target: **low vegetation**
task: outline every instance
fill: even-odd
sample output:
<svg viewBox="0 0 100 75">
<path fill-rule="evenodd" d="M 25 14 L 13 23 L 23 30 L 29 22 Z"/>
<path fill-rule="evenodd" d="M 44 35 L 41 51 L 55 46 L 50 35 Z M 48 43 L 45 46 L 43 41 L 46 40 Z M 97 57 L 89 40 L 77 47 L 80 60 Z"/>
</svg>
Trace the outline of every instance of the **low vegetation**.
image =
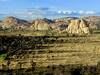
<svg viewBox="0 0 100 75">
<path fill-rule="evenodd" d="M 63 65 L 62 59 L 66 57 L 67 58 L 69 52 L 69 56 L 71 54 L 70 60 L 72 56 L 74 58 L 80 57 L 84 58 L 84 56 L 88 56 L 86 60 L 88 61 L 91 61 L 87 59 L 91 59 L 92 57 L 90 56 L 94 56 L 96 60 L 100 61 L 99 60 L 99 56 L 96 53 L 98 52 L 99 55 L 99 49 L 100 49 L 99 45 L 100 41 L 99 30 L 94 31 L 93 34 L 89 35 L 85 35 L 81 36 L 73 34 L 69 34 L 69 36 L 67 33 L 55 34 L 57 32 L 53 33 L 52 31 L 50 35 L 49 33 L 45 31 L 37 31 L 33 33 L 30 31 L 22 31 L 22 30 L 20 31 L 10 32 L 6 31 L 0 32 L 0 60 L 5 61 L 7 62 L 5 66 L 2 62 L 2 69 L 0 69 L 0 74 L 7 74 L 28 75 L 28 74 L 33 75 L 61 75 L 59 74 L 66 75 L 98 75 L 100 74 L 99 70 L 100 66 L 99 62 L 96 62 L 99 64 L 95 65 L 89 65 L 91 63 L 89 62 L 88 63 L 88 65 L 85 65 L 87 62 L 82 64 L 81 64 L 82 62 L 81 61 L 78 65 L 76 62 L 73 64 L 68 64 L 68 62 L 70 63 L 74 61 L 77 61 L 77 59 L 74 60 L 69 62 L 69 61 L 64 64 Z M 24 64 L 23 61 L 27 62 L 27 59 L 30 59 L 32 67 L 27 66 L 27 68 L 22 68 L 21 63 Z M 59 61 L 54 65 L 50 65 L 51 63 L 50 64 L 49 62 L 54 61 L 54 62 Z M 10 64 L 12 63 L 17 65 L 16 68 L 16 69 L 10 67 L 12 66 L 14 66 Z M 40 63 L 43 62 L 46 57 L 47 61 L 46 59 L 43 65 L 43 63 Z M 20 66 L 18 66 L 19 64 L 16 64 L 16 62 L 17 60 L 17 63 L 20 63 Z M 30 36 L 29 32 L 31 32 L 32 34 Z M 95 63 L 94 59 L 93 61 L 93 64 Z M 26 33 L 27 33 L 27 35 L 23 34 Z M 31 59 L 32 56 L 33 62 Z M 46 62 L 48 62 L 48 63 L 47 65 Z M 20 68 L 17 69 L 17 67 L 18 67 Z M 35 36 L 32 35 L 36 34 L 35 35 Z M 45 56 L 48 55 L 48 57 Z M 67 60 L 67 59 L 63 59 L 65 60 Z M 30 64 L 29 61 L 28 64 Z M 39 35 L 42 34 L 44 35 Z M 38 60 L 40 61 L 39 63 Z M 44 67 L 42 66 L 45 65 Z M 48 35 L 47 37 L 47 33 Z M 83 55 L 82 53 L 83 51 Z M 44 58 L 43 56 L 44 54 Z M 52 59 L 51 57 L 52 55 Z M 14 61 L 15 63 L 13 63 Z M 89 52 L 91 53 L 88 53 Z"/>
<path fill-rule="evenodd" d="M 0 61 L 4 61 L 6 59 L 7 55 L 6 53 L 4 54 L 0 54 Z"/>
</svg>

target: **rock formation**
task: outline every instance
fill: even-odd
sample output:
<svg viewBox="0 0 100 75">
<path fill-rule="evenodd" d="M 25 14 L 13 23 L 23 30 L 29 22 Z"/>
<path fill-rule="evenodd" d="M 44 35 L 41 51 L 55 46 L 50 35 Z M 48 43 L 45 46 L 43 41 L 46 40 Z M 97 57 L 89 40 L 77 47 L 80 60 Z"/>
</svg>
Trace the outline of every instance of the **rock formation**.
<svg viewBox="0 0 100 75">
<path fill-rule="evenodd" d="M 30 23 L 28 21 L 20 19 L 10 16 L 8 17 L 7 17 L 3 20 L 1 24 L 2 24 L 2 28 L 13 28 L 11 27 L 19 29 L 20 28 L 24 28 L 30 25 Z"/>
<path fill-rule="evenodd" d="M 68 25 L 68 20 L 57 19 L 53 21 L 55 22 L 49 25 L 51 26 L 53 30 L 61 31 L 66 29 Z"/>
<path fill-rule="evenodd" d="M 48 22 L 42 19 L 36 19 L 38 20 L 34 20 L 31 27 L 32 28 L 35 30 L 50 30 L 50 26 Z"/>
<path fill-rule="evenodd" d="M 86 21 L 84 19 L 86 18 L 81 19 L 77 18 L 73 19 L 75 18 L 69 18 L 57 19 L 51 20 L 46 18 L 42 19 L 38 19 L 34 20 L 31 22 L 29 22 L 25 20 L 20 19 L 10 16 L 11 17 L 7 17 L 2 21 L 0 21 L 0 26 L 1 24 L 2 28 L 6 28 L 21 29 L 25 29 L 25 28 L 29 30 L 35 30 L 33 31 L 38 30 L 42 31 L 49 30 L 57 31 L 58 33 L 63 31 L 67 31 L 68 33 L 77 34 L 81 34 L 85 33 L 85 34 L 89 33 L 89 28 L 90 24 Z"/>
<path fill-rule="evenodd" d="M 89 29 L 87 24 L 85 20 L 81 19 L 82 20 L 78 19 L 75 19 L 77 20 L 71 20 L 69 24 L 67 29 L 66 29 L 68 33 L 77 34 L 84 34 L 85 32 L 85 34 L 89 33 Z"/>
<path fill-rule="evenodd" d="M 88 21 L 89 27 L 91 29 L 100 29 L 100 16 L 90 16 L 86 17 L 82 17 L 87 21 Z"/>
</svg>

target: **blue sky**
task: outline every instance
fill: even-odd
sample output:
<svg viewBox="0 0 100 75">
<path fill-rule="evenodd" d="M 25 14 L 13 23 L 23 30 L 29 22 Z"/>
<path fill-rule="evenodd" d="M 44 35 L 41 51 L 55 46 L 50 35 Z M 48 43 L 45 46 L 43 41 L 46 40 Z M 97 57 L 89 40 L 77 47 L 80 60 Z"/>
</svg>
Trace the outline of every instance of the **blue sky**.
<svg viewBox="0 0 100 75">
<path fill-rule="evenodd" d="M 37 12 L 39 9 L 39 14 L 41 10 L 42 13 L 47 13 L 51 11 L 53 11 L 50 13 L 54 12 L 57 12 L 61 14 L 61 12 L 65 14 L 64 11 L 73 11 L 76 15 L 76 12 L 81 13 L 85 13 L 85 12 L 89 13 L 93 13 L 92 14 L 96 12 L 97 14 L 100 10 L 100 0 L 0 0 L 0 13 L 21 13 L 26 14 L 23 12 L 28 12 L 26 11 L 31 12 L 35 10 L 33 10 L 34 8 Z"/>
</svg>

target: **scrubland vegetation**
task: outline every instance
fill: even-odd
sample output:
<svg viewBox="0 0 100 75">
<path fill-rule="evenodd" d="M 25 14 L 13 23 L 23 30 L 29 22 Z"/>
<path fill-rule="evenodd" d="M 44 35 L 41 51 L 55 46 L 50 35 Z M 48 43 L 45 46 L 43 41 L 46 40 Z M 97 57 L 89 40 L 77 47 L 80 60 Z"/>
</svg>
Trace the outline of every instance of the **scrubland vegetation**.
<svg viewBox="0 0 100 75">
<path fill-rule="evenodd" d="M 100 73 L 100 62 L 99 64 L 100 58 L 99 60 L 100 54 L 100 49 L 99 45 L 100 43 L 100 39 L 99 30 L 95 30 L 92 34 L 84 36 L 79 36 L 74 34 L 66 35 L 64 33 L 60 35 L 53 35 L 53 33 L 49 35 L 46 31 L 45 33 L 40 31 L 40 32 L 37 31 L 35 35 L 37 35 L 38 36 L 33 36 L 35 32 L 33 32 L 31 36 L 29 33 L 31 33 L 27 31 L 25 32 L 26 31 L 4 32 L 0 32 L 0 64 L 2 68 L 1 70 L 0 68 L 0 73 L 1 75 L 5 74 L 10 75 L 48 75 L 99 75 Z M 25 33 L 23 32 L 27 33 L 26 35 L 22 35 Z M 44 33 L 44 35 L 40 35 L 43 33 Z M 15 64 L 15 68 L 14 66 L 13 64 Z M 1 63 L 4 62 L 4 64 Z M 27 35 L 28 33 L 29 35 Z M 26 67 L 25 65 L 26 63 Z"/>
</svg>

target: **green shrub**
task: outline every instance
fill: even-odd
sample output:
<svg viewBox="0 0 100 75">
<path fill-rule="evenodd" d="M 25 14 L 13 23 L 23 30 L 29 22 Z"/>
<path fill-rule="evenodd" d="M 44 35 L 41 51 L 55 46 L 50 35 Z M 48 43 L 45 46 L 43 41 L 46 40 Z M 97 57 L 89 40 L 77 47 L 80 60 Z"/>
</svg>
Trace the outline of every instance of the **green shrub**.
<svg viewBox="0 0 100 75">
<path fill-rule="evenodd" d="M 5 59 L 7 55 L 8 54 L 1 54 L 0 57 L 0 61 L 6 60 Z"/>
</svg>

